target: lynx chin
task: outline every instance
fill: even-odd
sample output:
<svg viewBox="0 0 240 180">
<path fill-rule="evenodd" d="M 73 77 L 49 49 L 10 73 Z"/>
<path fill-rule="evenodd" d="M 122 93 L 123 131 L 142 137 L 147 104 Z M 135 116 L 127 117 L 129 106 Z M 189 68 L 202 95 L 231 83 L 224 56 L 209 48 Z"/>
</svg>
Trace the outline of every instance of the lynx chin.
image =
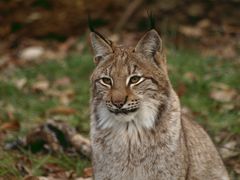
<svg viewBox="0 0 240 180">
<path fill-rule="evenodd" d="M 91 100 L 91 134 L 92 156 L 94 175 L 94 180 L 228 180 L 229 178 L 223 163 L 213 143 L 205 131 L 195 122 L 183 117 L 181 113 L 181 108 L 178 97 L 173 89 L 168 76 L 166 58 L 162 46 L 162 41 L 157 31 L 154 28 L 146 33 L 140 40 L 135 47 L 128 47 L 116 45 L 96 32 L 90 32 L 90 39 L 94 55 L 94 60 L 96 67 L 91 76 L 92 95 Z"/>
</svg>

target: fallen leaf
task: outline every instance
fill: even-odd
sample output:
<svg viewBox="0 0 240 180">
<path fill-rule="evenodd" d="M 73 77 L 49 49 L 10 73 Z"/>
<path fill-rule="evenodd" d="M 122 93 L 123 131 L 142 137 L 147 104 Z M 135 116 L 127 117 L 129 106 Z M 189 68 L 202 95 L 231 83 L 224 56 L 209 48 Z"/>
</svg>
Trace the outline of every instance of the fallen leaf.
<svg viewBox="0 0 240 180">
<path fill-rule="evenodd" d="M 56 163 L 47 163 L 43 165 L 43 168 L 46 172 L 46 174 L 60 172 L 66 171 Z"/>
<path fill-rule="evenodd" d="M 39 180 L 39 177 L 34 176 L 30 175 L 23 178 L 25 179 L 22 180 Z"/>
<path fill-rule="evenodd" d="M 234 171 L 238 174 L 240 175 L 240 163 L 235 163 L 233 167 Z"/>
<path fill-rule="evenodd" d="M 29 170 L 29 166 L 28 168 L 24 160 L 21 160 L 16 163 L 16 167 L 22 176 L 32 175 L 30 174 L 32 174 L 30 168 Z"/>
<path fill-rule="evenodd" d="M 51 97 L 55 97 L 59 98 L 60 103 L 65 106 L 67 106 L 73 99 L 75 95 L 75 93 L 73 89 L 68 89 L 61 91 L 60 90 L 51 88 L 52 89 L 49 89 L 46 91 L 45 92 L 46 95 Z"/>
<path fill-rule="evenodd" d="M 184 79 L 185 79 L 191 82 L 196 80 L 197 78 L 196 74 L 192 72 L 187 72 L 183 75 Z"/>
<path fill-rule="evenodd" d="M 60 87 L 58 86 L 62 87 L 67 86 L 71 84 L 71 79 L 68 77 L 63 77 L 61 78 L 56 80 L 53 84 L 54 87 Z"/>
<path fill-rule="evenodd" d="M 77 113 L 77 110 L 72 108 L 66 107 L 56 107 L 48 110 L 48 114 L 54 115 L 58 114 L 67 115 L 72 115 Z"/>
<path fill-rule="evenodd" d="M 193 17 L 197 16 L 195 17 L 202 16 L 205 12 L 205 7 L 203 3 L 202 3 L 194 2 L 196 3 L 189 4 L 187 7 L 186 12 L 191 16 L 195 16 Z"/>
<path fill-rule="evenodd" d="M 202 31 L 204 30 L 196 26 L 183 26 L 183 25 L 179 27 L 179 29 L 180 33 L 184 34 L 186 36 L 191 37 L 198 38 L 202 36 L 203 36 L 204 32 Z"/>
<path fill-rule="evenodd" d="M 27 83 L 27 79 L 25 78 L 20 78 L 22 79 L 18 79 L 14 80 L 14 83 L 17 88 L 21 90 L 26 84 Z"/>
<path fill-rule="evenodd" d="M 45 172 L 44 174 L 48 175 L 48 177 L 50 177 L 60 179 L 75 179 L 76 175 L 77 174 L 72 171 L 67 171 L 63 168 L 61 167 L 56 163 L 48 163 L 44 165 L 43 168 Z"/>
<path fill-rule="evenodd" d="M 183 96 L 186 92 L 187 90 L 187 88 L 185 84 L 184 83 L 180 83 L 177 88 L 176 91 L 179 97 Z"/>
<path fill-rule="evenodd" d="M 228 102 L 232 101 L 237 94 L 237 91 L 235 89 L 231 88 L 226 85 L 224 88 L 224 86 L 220 86 L 217 88 L 212 89 L 210 93 L 210 97 L 215 100 L 219 102 Z"/>
<path fill-rule="evenodd" d="M 39 175 L 38 180 L 64 180 L 66 179 L 61 179 L 52 177 L 48 177 L 40 176 Z"/>
<path fill-rule="evenodd" d="M 4 123 L 0 126 L 0 131 L 18 131 L 20 129 L 20 125 L 19 121 L 15 120 L 16 121 L 12 121 Z"/>
<path fill-rule="evenodd" d="M 219 147 L 219 151 L 223 159 L 231 158 L 232 157 L 236 156 L 240 154 L 240 153 L 239 149 L 238 152 L 236 146 L 237 146 L 237 142 L 232 140 L 233 141 L 230 141 L 225 144 L 220 148 Z"/>
<path fill-rule="evenodd" d="M 83 172 L 84 176 L 83 174 L 84 178 L 85 178 L 94 176 L 93 175 L 93 171 L 92 167 L 87 167 L 89 168 L 84 168 Z"/>
<path fill-rule="evenodd" d="M 35 91 L 40 92 L 38 91 L 42 92 L 46 91 L 49 87 L 49 81 L 45 80 L 41 80 L 36 82 L 32 85 L 32 89 Z"/>
<path fill-rule="evenodd" d="M 220 109 L 220 112 L 225 112 L 233 110 L 235 107 L 236 106 L 232 103 L 226 103 L 222 105 Z"/>
<path fill-rule="evenodd" d="M 7 113 L 8 119 L 12 120 L 16 119 L 14 117 L 14 113 L 17 111 L 15 107 L 11 104 L 7 104 L 7 106 L 6 104 L 4 108 Z"/>
<path fill-rule="evenodd" d="M 76 38 L 72 37 L 68 38 L 65 42 L 60 44 L 59 47 L 59 51 L 62 52 L 67 53 L 70 48 L 76 43 Z"/>
<path fill-rule="evenodd" d="M 6 174 L 5 176 L 4 174 L 1 178 L 0 176 L 0 180 L 19 180 L 19 177 L 16 177 L 16 175 L 12 175 Z"/>
<path fill-rule="evenodd" d="M 203 19 L 201 20 L 197 23 L 197 25 L 198 27 L 203 29 L 207 28 L 211 25 L 211 21 L 208 19 Z"/>
<path fill-rule="evenodd" d="M 74 99 L 75 95 L 75 93 L 73 89 L 68 89 L 64 91 L 60 94 L 59 99 L 60 103 L 63 105 L 67 105 Z"/>
<path fill-rule="evenodd" d="M 211 85 L 211 88 L 216 89 L 222 89 L 226 90 L 230 88 L 229 85 L 225 84 L 226 83 L 213 82 L 209 85 Z"/>
<path fill-rule="evenodd" d="M 31 46 L 33 47 L 28 47 L 22 50 L 19 55 L 20 58 L 26 60 L 31 61 L 29 60 L 34 60 L 39 59 L 42 55 L 43 57 L 44 52 L 44 48 L 40 46 Z"/>
<path fill-rule="evenodd" d="M 14 110 L 8 111 L 7 112 L 7 116 L 9 120 L 14 120 L 15 118 L 14 119 L 14 114 L 15 108 Z"/>
</svg>

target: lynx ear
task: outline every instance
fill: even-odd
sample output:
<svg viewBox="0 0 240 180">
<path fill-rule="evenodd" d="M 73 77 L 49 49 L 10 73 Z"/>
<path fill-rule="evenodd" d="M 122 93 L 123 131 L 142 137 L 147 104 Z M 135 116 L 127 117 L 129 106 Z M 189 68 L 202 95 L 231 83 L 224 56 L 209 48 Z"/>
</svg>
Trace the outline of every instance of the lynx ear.
<svg viewBox="0 0 240 180">
<path fill-rule="evenodd" d="M 161 52 L 162 48 L 162 41 L 157 31 L 153 29 L 149 31 L 140 39 L 140 40 L 135 48 L 135 52 L 141 53 L 145 56 L 149 58 L 149 57 L 153 57 L 157 52 Z"/>
<path fill-rule="evenodd" d="M 98 63 L 103 57 L 104 56 L 113 52 L 112 48 L 111 47 L 111 42 L 107 40 L 101 35 L 100 34 L 95 32 L 91 32 L 90 35 L 90 39 L 93 51 L 95 58 L 96 63 Z"/>
</svg>

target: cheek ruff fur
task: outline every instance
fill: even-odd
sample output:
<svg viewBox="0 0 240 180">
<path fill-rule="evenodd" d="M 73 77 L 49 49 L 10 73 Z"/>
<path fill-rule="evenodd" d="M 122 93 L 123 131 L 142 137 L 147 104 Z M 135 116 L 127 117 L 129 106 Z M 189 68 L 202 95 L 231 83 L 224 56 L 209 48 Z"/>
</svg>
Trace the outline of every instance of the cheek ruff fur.
<svg viewBox="0 0 240 180">
<path fill-rule="evenodd" d="M 118 127 L 122 126 L 126 126 L 132 123 L 136 124 L 138 127 L 145 128 L 149 129 L 153 127 L 155 123 L 155 121 L 157 117 L 158 112 L 158 108 L 157 108 L 159 104 L 158 101 L 151 99 L 153 100 L 143 101 L 137 111 L 125 114 L 124 113 L 120 113 L 118 114 L 110 112 L 108 108 L 106 107 L 105 103 L 100 103 L 97 107 L 97 118 L 99 119 L 96 119 L 99 128 L 104 129 Z"/>
</svg>

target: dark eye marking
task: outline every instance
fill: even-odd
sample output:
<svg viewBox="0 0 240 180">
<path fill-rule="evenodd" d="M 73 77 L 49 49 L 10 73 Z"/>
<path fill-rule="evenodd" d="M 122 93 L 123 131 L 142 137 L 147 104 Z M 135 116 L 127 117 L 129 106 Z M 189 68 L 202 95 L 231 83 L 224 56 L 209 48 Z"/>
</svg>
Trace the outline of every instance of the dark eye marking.
<svg viewBox="0 0 240 180">
<path fill-rule="evenodd" d="M 137 68 L 137 65 L 134 65 L 133 69 L 132 74 L 134 74 Z"/>
</svg>

